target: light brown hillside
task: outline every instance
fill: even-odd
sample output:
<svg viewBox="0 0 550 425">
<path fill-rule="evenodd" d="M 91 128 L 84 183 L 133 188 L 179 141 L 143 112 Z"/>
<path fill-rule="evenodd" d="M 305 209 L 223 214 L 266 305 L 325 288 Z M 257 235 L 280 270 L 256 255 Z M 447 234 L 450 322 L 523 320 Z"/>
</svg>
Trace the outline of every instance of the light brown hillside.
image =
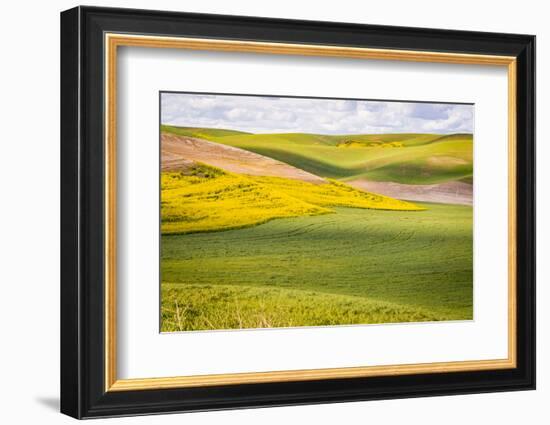
<svg viewBox="0 0 550 425">
<path fill-rule="evenodd" d="M 230 172 L 258 176 L 265 176 L 280 177 L 317 184 L 326 183 L 325 179 L 277 160 L 238 148 L 207 141 L 202 139 L 184 136 L 162 133 L 161 138 L 161 171 L 177 171 L 186 169 L 195 162 L 199 162 L 218 167 Z"/>
</svg>

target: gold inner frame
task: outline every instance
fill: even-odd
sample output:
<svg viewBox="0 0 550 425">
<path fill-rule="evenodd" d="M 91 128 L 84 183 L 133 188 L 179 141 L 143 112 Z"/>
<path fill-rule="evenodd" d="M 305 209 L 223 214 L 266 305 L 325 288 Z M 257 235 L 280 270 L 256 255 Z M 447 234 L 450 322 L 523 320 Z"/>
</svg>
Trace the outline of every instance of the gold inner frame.
<svg viewBox="0 0 550 425">
<path fill-rule="evenodd" d="M 400 375 L 505 369 L 515 368 L 517 363 L 516 352 L 516 251 L 516 201 L 516 57 L 503 56 L 346 47 L 225 40 L 149 36 L 107 33 L 104 40 L 105 52 L 105 227 L 105 391 L 119 391 L 259 383 Z M 117 50 L 119 46 L 241 52 L 290 55 L 317 56 L 400 61 L 502 66 L 507 67 L 508 77 L 508 324 L 508 357 L 503 359 L 371 366 L 242 373 L 166 377 L 160 378 L 118 379 L 116 369 L 117 356 L 116 293 L 116 161 Z"/>
</svg>

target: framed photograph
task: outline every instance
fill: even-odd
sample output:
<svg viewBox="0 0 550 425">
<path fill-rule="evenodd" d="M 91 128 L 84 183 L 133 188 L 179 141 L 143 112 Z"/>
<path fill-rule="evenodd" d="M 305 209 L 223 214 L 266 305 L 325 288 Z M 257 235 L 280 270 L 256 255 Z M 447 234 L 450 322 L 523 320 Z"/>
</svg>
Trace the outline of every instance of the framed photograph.
<svg viewBox="0 0 550 425">
<path fill-rule="evenodd" d="M 81 418 L 534 389 L 535 385 L 535 70 L 535 36 L 119 9 L 79 7 L 61 13 L 61 257 L 61 412 Z"/>
</svg>

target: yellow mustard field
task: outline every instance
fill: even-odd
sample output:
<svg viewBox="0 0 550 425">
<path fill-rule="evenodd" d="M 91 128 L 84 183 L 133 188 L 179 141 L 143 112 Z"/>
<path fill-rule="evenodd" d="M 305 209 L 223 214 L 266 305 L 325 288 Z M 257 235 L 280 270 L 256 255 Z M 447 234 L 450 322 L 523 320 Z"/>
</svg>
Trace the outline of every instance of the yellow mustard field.
<svg viewBox="0 0 550 425">
<path fill-rule="evenodd" d="M 330 207 L 350 207 L 389 210 L 416 211 L 425 209 L 412 203 L 358 190 L 342 183 L 330 180 L 320 185 L 278 177 L 251 176 L 232 173 L 198 163 L 186 172 L 163 172 L 161 176 L 161 230 L 163 234 L 177 234 L 235 229 L 264 223 L 272 219 L 325 214 L 334 212 Z"/>
</svg>

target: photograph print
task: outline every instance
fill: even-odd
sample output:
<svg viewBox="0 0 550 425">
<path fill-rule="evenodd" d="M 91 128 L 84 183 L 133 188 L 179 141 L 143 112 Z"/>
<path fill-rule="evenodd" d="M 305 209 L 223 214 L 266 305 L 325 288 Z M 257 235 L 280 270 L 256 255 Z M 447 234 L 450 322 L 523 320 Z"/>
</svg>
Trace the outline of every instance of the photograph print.
<svg viewBox="0 0 550 425">
<path fill-rule="evenodd" d="M 160 92 L 160 210 L 161 332 L 169 332 L 473 320 L 473 137 L 474 105 L 470 104 L 175 92 Z"/>
</svg>

